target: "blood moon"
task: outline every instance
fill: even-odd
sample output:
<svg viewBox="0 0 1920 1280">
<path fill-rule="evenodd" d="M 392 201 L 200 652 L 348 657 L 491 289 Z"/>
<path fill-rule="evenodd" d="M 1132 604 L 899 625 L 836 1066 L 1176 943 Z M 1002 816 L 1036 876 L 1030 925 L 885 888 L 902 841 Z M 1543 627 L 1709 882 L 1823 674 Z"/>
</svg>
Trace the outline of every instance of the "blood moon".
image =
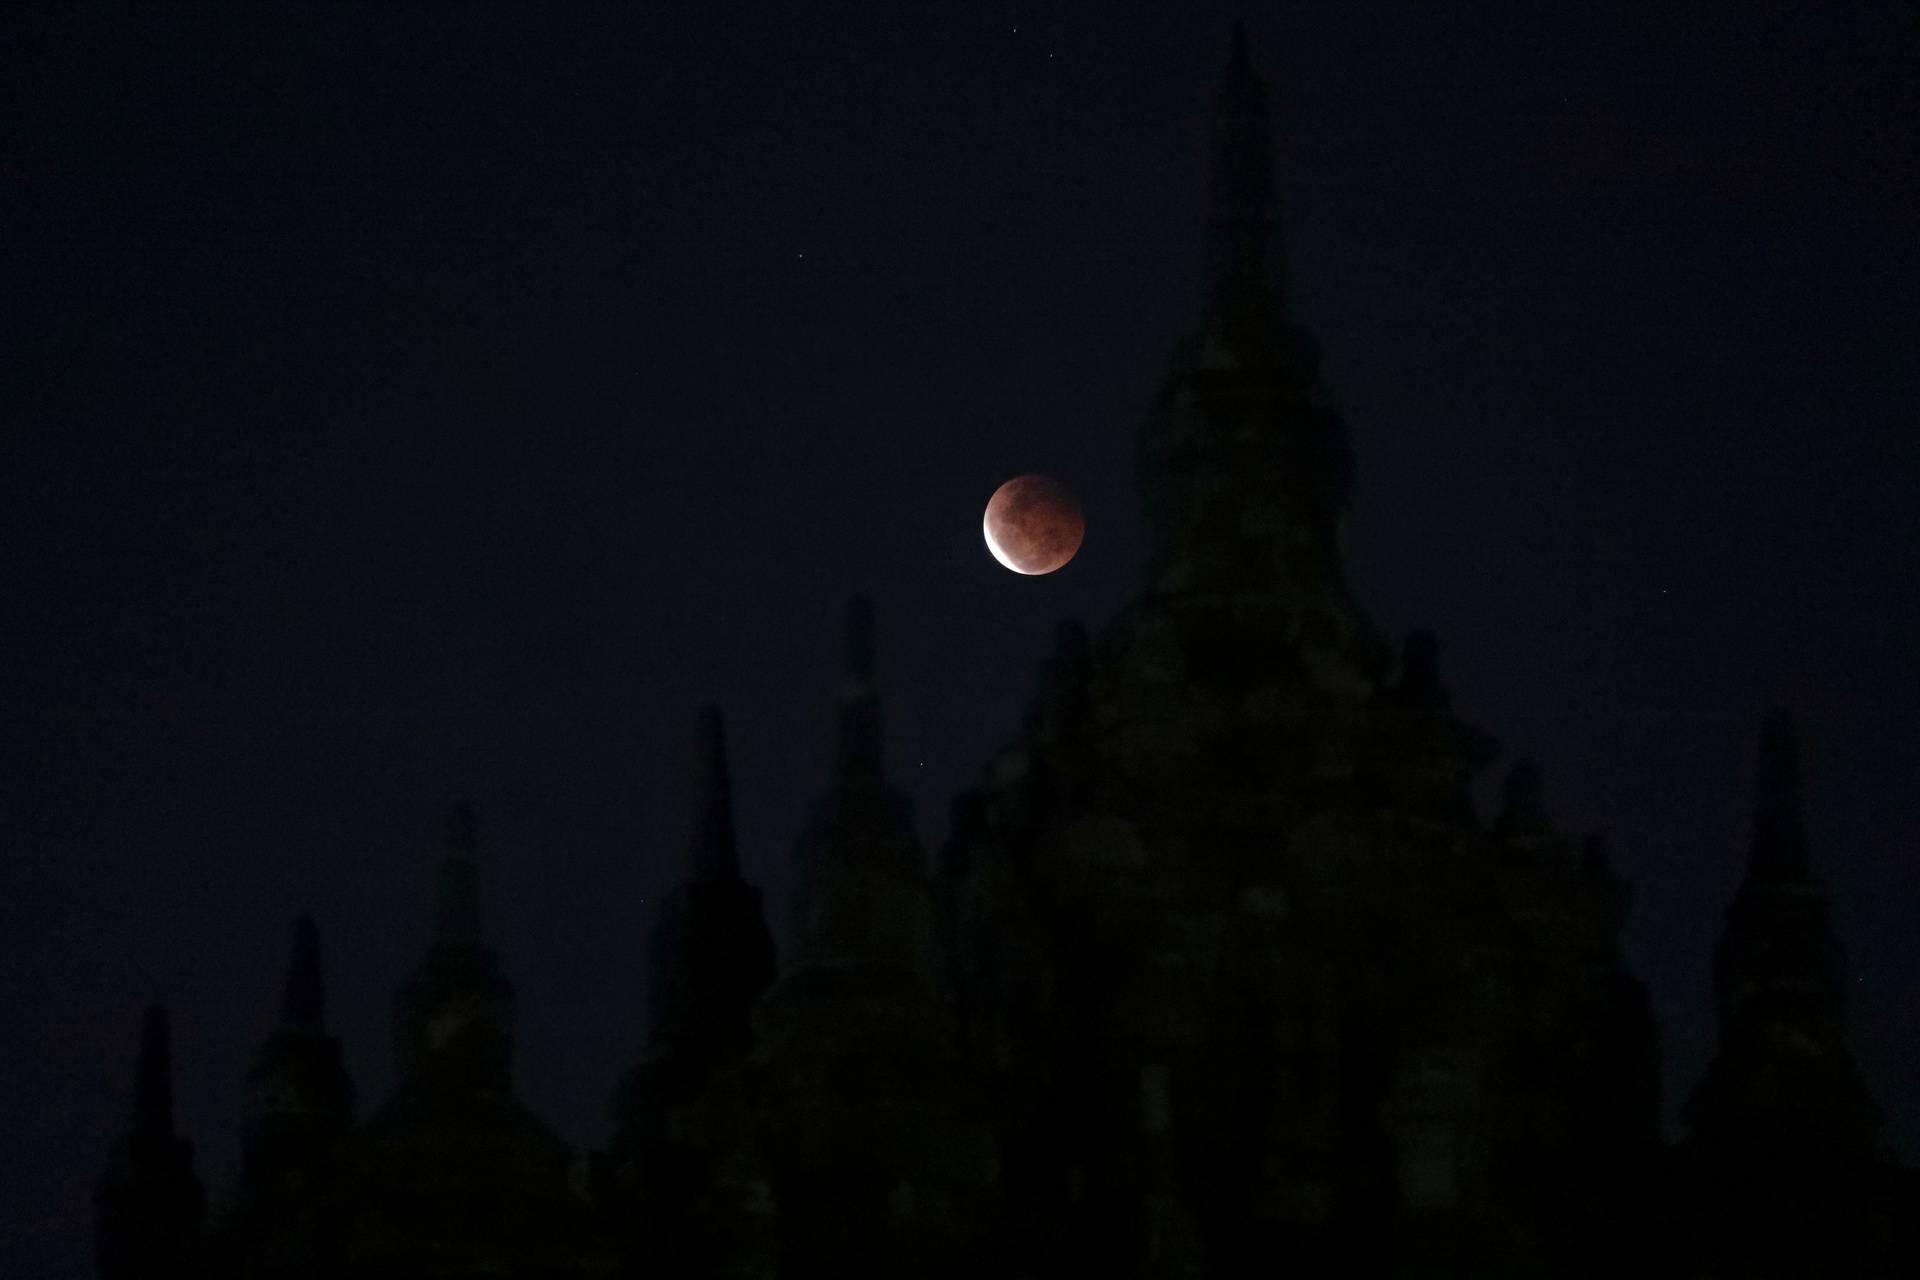
<svg viewBox="0 0 1920 1280">
<path fill-rule="evenodd" d="M 1071 560 L 1081 545 L 1085 527 L 1079 502 L 1062 484 L 1046 476 L 1029 473 L 1004 482 L 992 495 L 983 518 L 983 535 L 991 553 L 1003 567 L 1024 575 L 1042 575 L 1058 570 Z"/>
</svg>

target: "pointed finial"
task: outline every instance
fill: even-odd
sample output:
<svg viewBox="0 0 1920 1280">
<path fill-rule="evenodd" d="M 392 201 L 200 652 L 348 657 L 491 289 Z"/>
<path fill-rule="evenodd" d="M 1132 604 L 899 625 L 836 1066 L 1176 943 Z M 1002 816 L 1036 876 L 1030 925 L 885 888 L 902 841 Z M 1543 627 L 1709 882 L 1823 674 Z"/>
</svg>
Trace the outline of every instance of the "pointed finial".
<svg viewBox="0 0 1920 1280">
<path fill-rule="evenodd" d="M 448 812 L 446 828 L 446 850 L 439 865 L 436 887 L 436 938 L 441 944 L 476 945 L 481 939 L 477 826 L 477 817 L 473 807 L 465 802 L 454 805 Z"/>
<path fill-rule="evenodd" d="M 169 1024 L 167 1010 L 156 1003 L 145 1010 L 140 1040 L 130 1132 L 137 1139 L 170 1139 L 174 1134 Z"/>
<path fill-rule="evenodd" d="M 1281 265 L 1277 231 L 1277 202 L 1274 189 L 1271 125 L 1264 82 L 1252 64 L 1243 20 L 1236 23 L 1228 66 L 1215 106 L 1209 250 L 1213 310 L 1238 318 L 1265 309 L 1278 297 Z"/>
<path fill-rule="evenodd" d="M 1810 863 L 1803 813 L 1797 725 L 1791 713 L 1783 708 L 1772 708 L 1764 716 L 1758 760 L 1755 811 L 1749 871 L 1751 879 L 1800 880 L 1810 877 Z"/>
<path fill-rule="evenodd" d="M 737 878 L 738 868 L 735 831 L 731 809 L 731 788 L 722 714 L 717 706 L 710 704 L 701 707 L 698 722 L 697 766 L 699 770 L 693 838 L 693 877 Z"/>
<path fill-rule="evenodd" d="M 283 1002 L 283 1024 L 290 1029 L 321 1031 L 324 1024 L 324 993 L 318 931 L 311 916 L 303 914 L 296 921 Z"/>
<path fill-rule="evenodd" d="M 874 604 L 869 596 L 857 595 L 849 600 L 845 613 L 844 674 L 839 702 L 836 750 L 836 776 L 843 781 L 858 778 L 879 779 L 883 771 L 880 709 L 876 681 L 877 643 Z"/>
</svg>

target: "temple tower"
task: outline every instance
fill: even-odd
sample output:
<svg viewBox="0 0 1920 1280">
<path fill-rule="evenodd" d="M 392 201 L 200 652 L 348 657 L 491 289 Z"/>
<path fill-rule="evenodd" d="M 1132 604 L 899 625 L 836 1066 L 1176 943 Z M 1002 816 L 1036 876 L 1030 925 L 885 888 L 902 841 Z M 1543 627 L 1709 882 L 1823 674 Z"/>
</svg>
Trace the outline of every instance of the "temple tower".
<svg viewBox="0 0 1920 1280">
<path fill-rule="evenodd" d="M 775 954 L 759 891 L 741 876 L 734 830 L 731 777 L 720 710 L 708 705 L 699 715 L 690 860 L 686 875 L 669 896 L 648 944 L 646 1045 L 642 1061 L 624 1078 L 613 1105 L 615 1229 L 630 1274 L 667 1277 L 753 1274 L 771 1245 L 761 1209 L 767 1193 L 757 1154 L 741 1122 L 748 1109 L 741 1075 L 752 1041 L 750 1009 L 774 978 Z"/>
<path fill-rule="evenodd" d="M 472 807 L 461 803 L 448 813 L 444 847 L 435 872 L 434 940 L 414 974 L 396 993 L 392 1022 L 395 1063 L 402 1077 L 454 1076 L 473 1089 L 496 1092 L 509 1090 L 515 990 L 502 974 L 496 953 L 485 944 L 481 920 L 481 872 L 476 817 Z"/>
<path fill-rule="evenodd" d="M 1777 708 L 1766 715 L 1761 732 L 1750 853 L 1715 959 L 1716 1054 L 1686 1109 L 1695 1160 L 1706 1185 L 1706 1246 L 1713 1275 L 1800 1277 L 1859 1274 L 1875 1245 L 1863 1223 L 1876 1195 L 1876 1112 L 1844 1041 L 1844 961 L 1831 925 L 1829 903 L 1812 867 L 1804 819 L 1798 732 L 1792 716 Z"/>
<path fill-rule="evenodd" d="M 765 1160 L 779 1217 L 779 1275 L 794 1280 L 817 1277 L 954 1276 L 974 1274 L 993 1162 L 985 1131 L 972 1122 L 953 1047 L 951 1017 L 934 951 L 931 898 L 924 855 L 914 831 L 910 800 L 886 779 L 876 669 L 876 632 L 872 602 L 859 596 L 848 605 L 831 777 L 794 849 L 792 953 L 759 1011 L 756 1077 L 765 1117 Z"/>
<path fill-rule="evenodd" d="M 200 1231 L 205 1209 L 205 1193 L 194 1171 L 192 1142 L 178 1136 L 174 1127 L 170 1038 L 166 1009 L 157 1005 L 147 1008 L 142 1026 L 132 1109 L 127 1130 L 114 1145 L 94 1195 L 94 1233 L 97 1271 L 103 1280 L 176 1280 L 196 1274 Z"/>
<path fill-rule="evenodd" d="M 1316 1274 L 1604 1274 L 1614 1260 L 1593 1246 L 1622 1220 L 1606 1178 L 1637 1167 L 1657 1116 L 1643 1087 L 1652 1027 L 1617 953 L 1625 886 L 1547 820 L 1536 775 L 1522 769 L 1493 829 L 1475 812 L 1471 783 L 1496 755 L 1493 742 L 1454 712 L 1432 636 L 1416 633 L 1399 659 L 1349 593 L 1339 544 L 1353 477 L 1346 430 L 1321 381 L 1315 343 L 1286 306 L 1269 111 L 1244 30 L 1236 30 L 1215 106 L 1204 300 L 1138 435 L 1138 480 L 1150 541 L 1141 593 L 1094 637 L 1063 627 L 1021 730 L 957 807 L 940 881 L 966 1051 L 993 1096 L 1009 1206 L 1011 1265 L 1031 1272 L 1199 1280 L 1276 1259 Z M 1631 1064 L 1631 1085 L 1613 1086 L 1582 1067 L 1585 1059 Z M 1631 1117 L 1617 1151 L 1587 1117 Z"/>
<path fill-rule="evenodd" d="M 1237 28 L 1214 112 L 1205 302 L 1200 322 L 1179 345 L 1138 443 L 1138 472 L 1149 533 L 1148 590 L 1243 610 L 1283 598 L 1295 608 L 1310 608 L 1338 633 L 1355 626 L 1345 594 L 1340 553 L 1341 525 L 1351 496 L 1352 464 L 1345 426 L 1321 385 L 1317 344 L 1290 316 L 1285 302 L 1270 115 L 1264 81 L 1252 64 L 1244 28 Z"/>
<path fill-rule="evenodd" d="M 931 909 L 927 891 L 925 857 L 914 829 L 911 801 L 885 777 L 881 704 L 877 688 L 877 637 L 872 600 L 856 596 L 846 608 L 841 686 L 837 701 L 832 770 L 826 791 L 818 797 L 793 853 L 793 911 L 790 928 L 792 956 L 787 975 L 846 970 L 885 972 L 923 984 L 931 979 Z"/>
<path fill-rule="evenodd" d="M 741 876 L 734 834 L 731 781 L 721 714 L 710 705 L 700 712 L 698 729 L 696 803 L 689 873 L 669 898 L 649 945 L 648 992 L 648 1052 L 651 1059 L 673 1062 L 695 1081 L 721 1062 L 744 1056 L 750 1042 L 749 1011 L 774 977 L 774 944 L 765 919 L 760 892 Z"/>
<path fill-rule="evenodd" d="M 340 1040 L 325 1029 L 325 996 L 318 931 L 310 916 L 296 920 L 278 1027 L 263 1044 L 249 1073 L 243 1126 L 241 1179 L 230 1220 L 224 1224 L 222 1258 L 233 1273 L 250 1277 L 327 1277 L 340 1275 L 344 1264 L 344 1165 L 355 1117 L 355 1092 L 343 1064 Z"/>
<path fill-rule="evenodd" d="M 497 1276 L 502 1274 L 560 1277 L 584 1274 L 597 1264 L 599 1250 L 582 1188 L 575 1185 L 573 1152 L 515 1096 L 511 1075 L 514 993 L 481 926 L 481 859 L 475 811 L 463 804 L 452 809 L 435 875 L 434 939 L 413 975 L 396 993 L 392 1023 L 399 1084 L 356 1135 L 349 1271 L 363 1275 Z"/>
</svg>

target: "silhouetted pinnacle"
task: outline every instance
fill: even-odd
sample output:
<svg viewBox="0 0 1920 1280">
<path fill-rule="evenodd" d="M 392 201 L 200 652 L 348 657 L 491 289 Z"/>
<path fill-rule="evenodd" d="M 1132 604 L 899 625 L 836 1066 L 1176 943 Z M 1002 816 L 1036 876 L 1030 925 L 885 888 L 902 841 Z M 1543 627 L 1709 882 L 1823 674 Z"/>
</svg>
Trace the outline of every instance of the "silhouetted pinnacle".
<svg viewBox="0 0 1920 1280">
<path fill-rule="evenodd" d="M 458 945 L 478 945 L 482 936 L 479 908 L 479 874 L 476 812 L 470 804 L 460 802 L 449 810 L 446 828 L 446 849 L 438 869 L 436 888 L 436 937 L 439 942 Z"/>
<path fill-rule="evenodd" d="M 1769 709 L 1763 721 L 1757 771 L 1755 813 L 1749 868 L 1750 878 L 1770 880 L 1804 880 L 1810 876 L 1810 863 L 1803 815 L 1797 726 L 1791 714 L 1783 708 Z"/>
<path fill-rule="evenodd" d="M 850 599 L 845 612 L 844 675 L 839 701 L 836 749 L 836 776 L 838 780 L 878 779 L 883 773 L 880 709 L 876 683 L 877 643 L 874 604 L 870 597 L 858 594 Z"/>
<path fill-rule="evenodd" d="M 142 1026 L 130 1130 L 134 1139 L 169 1139 L 174 1135 L 169 1029 L 167 1012 L 163 1006 L 156 1004 L 146 1008 Z"/>
<path fill-rule="evenodd" d="M 175 1135 L 168 1017 L 165 1008 L 156 1004 L 144 1011 L 131 1117 L 127 1132 L 116 1141 L 94 1190 L 94 1248 L 97 1274 L 108 1280 L 175 1280 L 202 1273 L 189 1265 L 205 1206 L 204 1191 L 192 1169 L 192 1144 Z"/>
<path fill-rule="evenodd" d="M 324 993 L 318 932 L 311 917 L 303 914 L 295 922 L 293 944 L 283 1000 L 283 1024 L 290 1029 L 321 1031 L 324 1025 Z"/>
<path fill-rule="evenodd" d="M 694 878 L 737 878 L 738 870 L 735 829 L 731 809 L 731 786 L 722 715 L 718 707 L 710 704 L 700 708 L 698 723 L 697 766 L 699 773 L 692 844 Z"/>
<path fill-rule="evenodd" d="M 1280 269 L 1271 125 L 1264 82 L 1251 62 L 1244 22 L 1236 24 L 1228 66 L 1215 104 L 1209 249 L 1213 309 L 1237 316 L 1266 308 L 1278 297 Z"/>
</svg>

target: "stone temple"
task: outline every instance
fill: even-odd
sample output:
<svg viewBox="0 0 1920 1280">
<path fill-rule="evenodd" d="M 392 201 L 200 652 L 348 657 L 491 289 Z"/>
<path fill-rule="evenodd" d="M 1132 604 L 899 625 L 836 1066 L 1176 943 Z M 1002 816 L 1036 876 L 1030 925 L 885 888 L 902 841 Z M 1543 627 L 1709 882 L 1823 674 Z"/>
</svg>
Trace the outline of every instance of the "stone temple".
<svg viewBox="0 0 1920 1280">
<path fill-rule="evenodd" d="M 166 1013 L 151 1009 L 142 1030 L 131 1118 L 96 1188 L 96 1256 L 104 1280 L 140 1277 L 725 1277 L 760 1280 L 1130 1277 L 1824 1277 L 1910 1274 L 1920 1188 L 1886 1153 L 1844 1040 L 1842 961 L 1801 817 L 1795 724 L 1774 712 L 1761 725 L 1750 860 L 1717 955 L 1718 1050 L 1671 1143 L 1659 1131 L 1656 1028 L 1617 944 L 1629 897 L 1601 847 L 1555 828 L 1533 769 L 1514 765 L 1492 819 L 1477 814 L 1470 786 L 1496 755 L 1491 739 L 1453 713 L 1431 635 L 1391 645 L 1348 593 L 1339 538 L 1354 468 L 1342 419 L 1321 388 L 1315 344 L 1285 302 L 1265 88 L 1238 33 L 1215 110 L 1206 294 L 1138 437 L 1138 483 L 1150 537 L 1139 595 L 1098 633 L 1063 624 L 1020 728 L 953 807 L 949 839 L 930 852 L 886 770 L 872 602 L 849 604 L 831 772 L 796 843 L 788 952 L 777 955 L 760 893 L 739 872 L 720 714 L 705 712 L 693 865 L 651 939 L 645 1056 L 611 1087 L 615 1123 L 602 1151 L 574 1152 L 516 1097 L 511 1068 L 516 993 L 481 930 L 479 832 L 471 809 L 453 812 L 437 876 L 437 929 L 392 1009 L 398 1088 L 363 1111 L 326 1023 L 319 938 L 308 920 L 295 926 L 281 1025 L 260 1049 L 247 1089 L 241 1179 L 215 1215 L 174 1125 Z"/>
</svg>

